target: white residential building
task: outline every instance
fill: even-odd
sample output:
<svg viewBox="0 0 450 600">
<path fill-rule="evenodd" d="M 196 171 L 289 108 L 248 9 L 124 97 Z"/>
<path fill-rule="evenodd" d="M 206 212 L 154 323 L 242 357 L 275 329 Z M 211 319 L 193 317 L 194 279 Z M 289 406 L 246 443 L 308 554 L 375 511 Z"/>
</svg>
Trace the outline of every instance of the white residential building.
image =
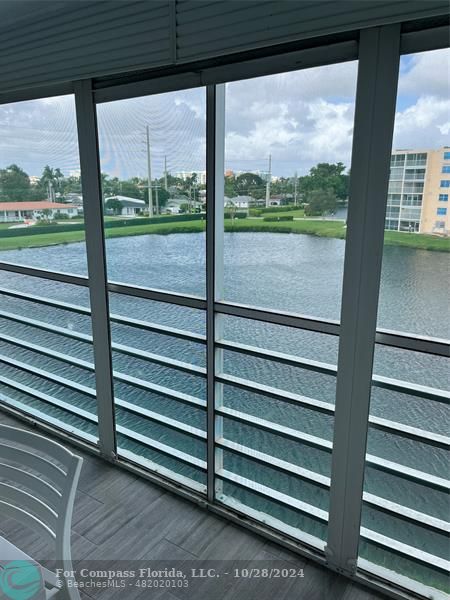
<svg viewBox="0 0 450 600">
<path fill-rule="evenodd" d="M 105 204 L 110 200 L 116 200 L 120 202 L 122 206 L 120 214 L 122 216 L 130 217 L 135 216 L 141 213 L 148 208 L 148 204 L 143 200 L 133 198 L 120 195 L 116 195 L 109 197 L 105 198 Z"/>
<path fill-rule="evenodd" d="M 20 201 L 18 202 L 0 202 L 0 222 L 12 222 L 35 221 L 43 218 L 48 219 L 53 219 L 58 217 L 58 215 L 66 215 L 70 218 L 78 216 L 78 208 L 71 204 L 58 203 L 46 201 Z"/>
</svg>

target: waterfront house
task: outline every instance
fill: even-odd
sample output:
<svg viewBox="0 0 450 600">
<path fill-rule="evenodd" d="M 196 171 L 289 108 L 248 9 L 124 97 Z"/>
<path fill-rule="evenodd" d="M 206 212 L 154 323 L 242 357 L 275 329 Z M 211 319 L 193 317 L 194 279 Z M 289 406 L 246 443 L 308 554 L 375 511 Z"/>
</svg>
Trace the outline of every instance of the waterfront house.
<svg viewBox="0 0 450 600">
<path fill-rule="evenodd" d="M 142 213 L 147 207 L 147 203 L 143 200 L 133 198 L 125 196 L 119 195 L 109 197 L 105 198 L 105 204 L 109 201 L 115 200 L 119 201 L 121 205 L 120 214 L 121 216 L 132 217 L 136 216 Z"/>
<path fill-rule="evenodd" d="M 47 201 L 26 201 L 22 202 L 0 202 L 0 222 L 15 222 L 34 221 L 42 219 L 52 220 L 62 215 L 66 218 L 72 218 L 77 216 L 79 210 L 73 204 L 59 203 Z"/>
</svg>

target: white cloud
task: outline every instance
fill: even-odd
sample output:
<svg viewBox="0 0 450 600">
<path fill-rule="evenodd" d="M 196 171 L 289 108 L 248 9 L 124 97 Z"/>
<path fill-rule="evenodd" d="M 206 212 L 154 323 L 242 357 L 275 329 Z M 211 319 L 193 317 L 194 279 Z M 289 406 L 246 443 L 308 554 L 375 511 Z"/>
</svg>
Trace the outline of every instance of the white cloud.
<svg viewBox="0 0 450 600">
<path fill-rule="evenodd" d="M 269 152 L 272 156 L 274 175 L 290 175 L 296 170 L 302 175 L 320 161 L 350 163 L 357 70 L 356 61 L 228 83 L 226 87 L 226 166 L 235 170 L 266 169 Z M 98 107 L 102 168 L 112 175 L 123 177 L 146 174 L 145 127 L 150 125 L 154 174 L 161 176 L 165 155 L 171 172 L 183 170 L 203 170 L 205 166 L 205 88 L 188 90 L 103 104 Z M 0 106 L 0 168 L 15 161 L 32 174 L 39 174 L 47 163 L 66 172 L 78 165 L 75 112 L 73 96 Z M 449 50 L 440 50 L 402 58 L 394 139 L 394 147 L 426 148 L 449 144 L 450 122 L 449 78 Z"/>
<path fill-rule="evenodd" d="M 450 100 L 437 98 L 432 96 L 425 95 L 418 98 L 416 103 L 402 111 L 397 112 L 396 116 L 394 134 L 394 148 L 436 148 L 449 142 L 447 137 L 449 132 Z"/>
<path fill-rule="evenodd" d="M 401 74 L 399 84 L 399 95 L 401 96 L 406 94 L 419 96 L 423 95 L 439 97 L 448 99 L 450 90 L 450 79 L 449 75 L 450 57 L 450 49 L 444 49 L 440 50 L 419 53 L 405 58 L 410 60 L 407 71 Z"/>
</svg>

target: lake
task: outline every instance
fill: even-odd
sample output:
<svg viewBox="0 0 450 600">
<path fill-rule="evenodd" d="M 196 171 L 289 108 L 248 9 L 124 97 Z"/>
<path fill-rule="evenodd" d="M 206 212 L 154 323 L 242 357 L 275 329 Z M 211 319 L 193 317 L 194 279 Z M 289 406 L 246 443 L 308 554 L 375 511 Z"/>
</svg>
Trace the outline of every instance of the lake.
<svg viewBox="0 0 450 600">
<path fill-rule="evenodd" d="M 345 240 L 302 235 L 261 233 L 226 233 L 224 247 L 224 274 L 223 299 L 327 319 L 339 319 Z M 448 254 L 386 245 L 384 251 L 378 327 L 450 339 Z M 107 240 L 108 276 L 113 281 L 203 296 L 205 292 L 205 234 L 178 234 L 166 236 L 148 235 Z M 231 317 L 222 317 L 224 338 L 332 364 L 337 363 L 338 339 L 332 336 Z M 225 351 L 223 362 L 224 372 L 319 400 L 334 403 L 335 377 Z M 223 389 L 224 405 L 332 441 L 333 417 L 226 385 Z M 330 454 L 227 419 L 223 422 L 225 437 L 234 441 L 324 475 L 330 475 Z M 374 387 L 371 402 L 371 414 L 448 436 L 448 406 Z M 375 350 L 374 373 L 441 389 L 448 389 L 449 372 L 447 359 L 394 349 L 380 347 Z M 369 453 L 444 478 L 449 464 L 442 450 L 371 429 L 368 441 Z M 442 519 L 447 519 L 448 505 L 444 494 L 369 468 L 366 472 L 365 490 Z M 204 334 L 205 320 L 202 311 L 110 294 L 111 312 Z M 224 468 L 327 510 L 328 492 L 292 476 L 279 474 L 248 459 L 224 451 Z M 113 342 L 199 365 L 205 365 L 205 349 L 197 344 L 112 323 Z M 116 351 L 112 353 L 115 370 L 204 399 L 206 395 L 205 381 Z M 86 274 L 85 244 L 79 244 L 3 252 L 0 259 L 69 273 Z M 448 549 L 444 538 L 364 507 L 363 525 L 445 558 Z M 202 411 L 115 380 L 116 397 L 200 428 L 205 428 L 205 417 Z M 326 539 L 326 527 L 309 518 L 224 482 L 221 492 L 294 527 Z M 0 285 L 88 307 L 88 290 L 0 271 Z M 118 424 L 205 459 L 204 443 L 117 408 Z M 91 346 L 0 318 L 1 332 L 92 361 Z M 1 309 L 89 334 L 89 318 L 11 298 L 2 297 Z M 39 355 L 28 348 L 19 348 L 1 341 L 1 352 L 85 385 L 95 385 L 92 373 Z M 94 413 L 93 401 L 77 391 L 70 391 L 10 366 L 2 365 L 2 373 Z M 374 547 L 362 545 L 361 554 L 410 576 L 441 585 L 426 569 Z M 205 477 L 194 469 L 149 450 L 131 438 L 118 435 L 119 446 L 203 483 Z M 0 392 L 94 434 L 95 425 L 0 385 Z"/>
</svg>

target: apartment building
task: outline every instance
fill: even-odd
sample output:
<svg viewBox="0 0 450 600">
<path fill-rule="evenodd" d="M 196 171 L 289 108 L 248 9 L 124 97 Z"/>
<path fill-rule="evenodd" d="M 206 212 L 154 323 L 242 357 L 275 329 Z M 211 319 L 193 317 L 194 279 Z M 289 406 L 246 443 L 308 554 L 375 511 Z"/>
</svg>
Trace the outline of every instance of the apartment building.
<svg viewBox="0 0 450 600">
<path fill-rule="evenodd" d="M 396 150 L 391 157 L 391 165 L 386 216 L 386 229 L 400 231 L 434 234 L 449 235 L 450 227 L 448 206 L 450 191 L 450 147 L 442 147 L 435 150 Z"/>
</svg>

